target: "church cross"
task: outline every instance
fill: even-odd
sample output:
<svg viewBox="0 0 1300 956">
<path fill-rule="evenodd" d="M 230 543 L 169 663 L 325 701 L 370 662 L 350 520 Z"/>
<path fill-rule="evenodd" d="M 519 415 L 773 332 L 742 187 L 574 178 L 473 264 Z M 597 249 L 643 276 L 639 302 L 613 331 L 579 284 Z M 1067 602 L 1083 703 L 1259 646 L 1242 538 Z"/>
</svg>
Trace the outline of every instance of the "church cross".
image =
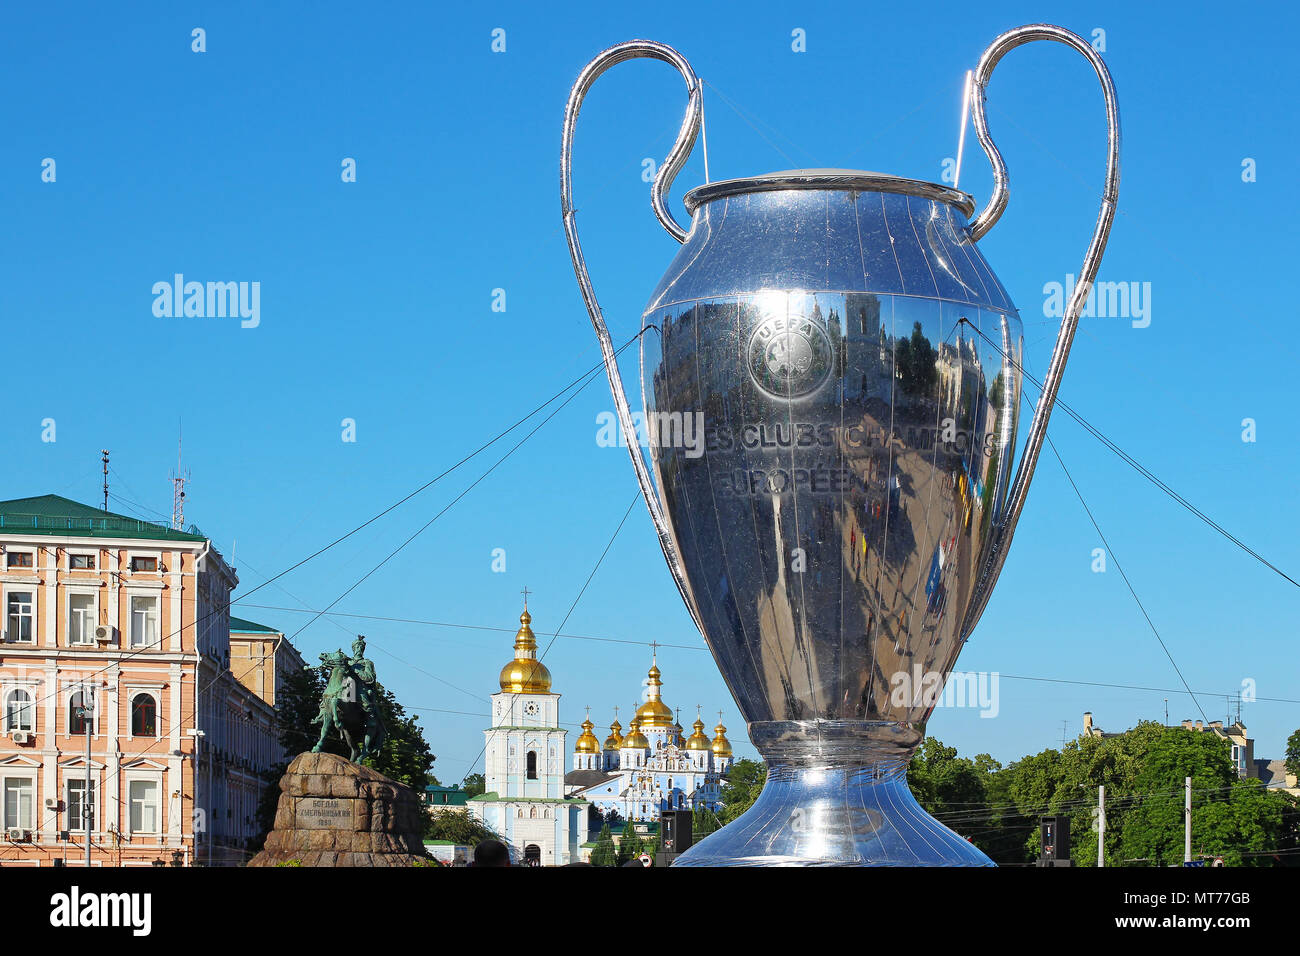
<svg viewBox="0 0 1300 956">
<path fill-rule="evenodd" d="M 651 641 L 652 653 L 652 663 L 657 662 L 657 647 L 660 645 L 655 641 Z"/>
<path fill-rule="evenodd" d="M 525 586 L 521 591 L 524 601 L 524 609 L 527 610 L 527 603 L 528 595 L 531 593 L 527 587 Z"/>
</svg>

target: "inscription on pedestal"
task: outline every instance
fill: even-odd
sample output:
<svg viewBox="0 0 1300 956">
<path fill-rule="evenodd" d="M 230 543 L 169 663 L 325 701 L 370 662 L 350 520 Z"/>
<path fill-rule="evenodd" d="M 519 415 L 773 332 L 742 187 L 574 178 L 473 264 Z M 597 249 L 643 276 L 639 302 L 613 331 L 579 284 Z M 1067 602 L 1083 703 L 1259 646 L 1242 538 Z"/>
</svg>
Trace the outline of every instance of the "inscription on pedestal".
<svg viewBox="0 0 1300 956">
<path fill-rule="evenodd" d="M 298 829 L 351 829 L 353 813 L 351 799 L 311 798 L 300 798 L 294 811 Z"/>
</svg>

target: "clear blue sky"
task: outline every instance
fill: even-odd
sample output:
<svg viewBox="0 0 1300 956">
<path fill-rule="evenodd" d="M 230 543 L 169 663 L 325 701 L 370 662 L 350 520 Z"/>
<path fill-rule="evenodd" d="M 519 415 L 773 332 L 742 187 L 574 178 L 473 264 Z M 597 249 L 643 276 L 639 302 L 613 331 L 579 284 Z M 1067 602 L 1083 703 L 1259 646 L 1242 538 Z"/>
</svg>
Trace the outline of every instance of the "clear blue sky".
<svg viewBox="0 0 1300 956">
<path fill-rule="evenodd" d="M 956 148 L 962 76 L 998 32 L 1045 18 L 1087 35 L 1102 27 L 1125 121 L 1121 209 L 1101 279 L 1151 284 L 1151 324 L 1085 319 L 1061 394 L 1114 440 L 1283 569 L 1300 574 L 1291 312 L 1297 214 L 1293 9 L 1254 5 L 1230 16 L 1203 4 L 1027 4 L 930 6 L 692 5 L 495 5 L 468 13 L 442 4 L 17 5 L 0 38 L 6 96 L 0 110 L 6 376 L 1 498 L 53 492 L 97 502 L 99 448 L 112 449 L 114 510 L 169 515 L 178 424 L 193 477 L 187 514 L 235 558 L 246 591 L 417 487 L 596 361 L 595 342 L 572 277 L 558 213 L 558 152 L 563 104 L 575 73 L 605 45 L 642 35 L 677 45 L 704 79 L 749 115 L 747 123 L 710 89 L 706 105 L 713 179 L 801 166 L 860 167 L 937 181 Z M 1248 677 L 1260 696 L 1300 698 L 1294 624 L 1300 593 L 1185 514 L 1059 413 L 1051 433 L 1116 551 L 1104 575 L 1089 569 L 1099 540 L 1053 459 L 1044 458 L 997 593 L 958 667 L 1017 675 L 1173 688 L 1180 683 L 1114 568 L 1119 557 L 1188 680 L 1213 720 Z M 512 629 L 526 583 L 542 645 L 570 607 L 636 489 L 624 450 L 596 446 L 596 416 L 612 404 L 598 380 L 495 473 L 338 606 L 359 613 Z M 1023 314 L 1032 369 L 1044 369 L 1056 323 L 1043 315 L 1043 285 L 1077 272 L 1101 187 L 1104 134 L 1100 94 L 1084 61 L 1063 47 L 1042 44 L 1010 53 L 990 86 L 990 122 L 1012 172 L 1010 210 L 981 245 Z M 665 152 L 685 106 L 679 77 L 662 63 L 620 65 L 596 86 L 579 125 L 575 177 L 587 257 L 617 340 L 634 333 L 643 303 L 677 248 L 649 213 L 641 160 Z M 409 706 L 485 714 L 511 633 L 344 620 L 316 623 L 296 639 L 308 658 L 365 631 L 382 677 Z M 937 710 L 929 730 L 964 751 L 1011 760 L 1077 734 L 1086 709 L 1108 730 L 1149 718 L 1200 716 L 1186 696 L 1002 679 L 999 717 Z M 572 634 L 701 647 L 664 568 L 645 510 L 638 505 L 567 625 Z M 477 462 L 250 600 L 279 607 L 324 607 L 479 475 Z M 546 657 L 571 725 L 589 703 L 603 735 L 613 706 L 635 702 L 650 654 L 634 645 L 559 639 Z M 152 285 L 180 272 L 192 279 L 261 282 L 261 322 L 154 317 Z M 743 726 L 707 652 L 668 647 L 659 654 L 669 704 L 723 711 L 742 754 Z M 459 780 L 481 749 L 483 717 L 421 711 L 443 781 Z M 1261 756 L 1280 756 L 1300 705 L 1258 701 L 1243 710 Z M 971 135 L 961 185 L 984 202 L 992 177 Z M 241 605 L 239 614 L 295 632 L 307 616 Z M 698 148 L 673 197 L 704 179 Z M 507 574 L 491 573 L 492 549 L 506 548 Z M 357 183 L 339 181 L 343 158 L 356 158 Z M 206 29 L 207 53 L 190 52 L 192 28 Z M 57 182 L 41 183 L 43 158 L 56 159 Z M 57 420 L 57 442 L 41 442 L 43 418 Z M 791 52 L 792 29 L 806 30 L 807 52 Z M 356 419 L 357 442 L 341 441 L 342 419 Z M 1258 441 L 1240 440 L 1245 417 L 1257 420 Z M 507 312 L 492 312 L 492 289 L 506 289 Z M 1241 181 L 1244 158 L 1257 161 L 1258 182 Z M 506 53 L 489 49 L 495 27 L 506 29 Z"/>
</svg>

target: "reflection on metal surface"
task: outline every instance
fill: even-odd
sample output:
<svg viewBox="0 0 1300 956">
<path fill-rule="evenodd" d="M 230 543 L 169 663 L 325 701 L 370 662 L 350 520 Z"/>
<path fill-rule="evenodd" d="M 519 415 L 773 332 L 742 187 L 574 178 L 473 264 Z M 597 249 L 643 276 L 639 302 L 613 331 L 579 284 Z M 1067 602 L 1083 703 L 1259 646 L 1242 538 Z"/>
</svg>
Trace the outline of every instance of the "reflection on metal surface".
<svg viewBox="0 0 1300 956">
<path fill-rule="evenodd" d="M 908 791 L 905 770 L 935 703 L 920 675 L 948 675 L 968 634 L 975 598 L 991 589 L 1015 513 L 1010 508 L 1023 342 L 1019 315 L 971 237 L 969 196 L 934 184 L 845 170 L 804 170 L 711 184 L 688 194 L 693 224 L 644 312 L 641 360 L 645 412 L 664 422 L 704 420 L 703 453 L 651 431 L 648 468 L 634 443 L 629 449 L 675 579 L 769 765 L 769 782 L 751 811 L 683 854 L 676 865 L 765 864 L 989 865 L 983 853 L 924 813 Z M 575 270 L 601 344 L 621 421 L 629 409 L 577 240 L 571 193 L 571 136 L 582 96 L 606 66 L 638 54 L 664 59 L 681 71 L 692 97 L 682 135 L 691 128 L 698 80 L 675 50 L 638 41 L 608 50 L 585 69 L 569 100 L 562 157 L 562 204 Z M 983 129 L 983 91 L 993 65 L 982 62 L 977 75 L 977 129 Z M 683 138 L 669 158 L 680 167 Z"/>
</svg>

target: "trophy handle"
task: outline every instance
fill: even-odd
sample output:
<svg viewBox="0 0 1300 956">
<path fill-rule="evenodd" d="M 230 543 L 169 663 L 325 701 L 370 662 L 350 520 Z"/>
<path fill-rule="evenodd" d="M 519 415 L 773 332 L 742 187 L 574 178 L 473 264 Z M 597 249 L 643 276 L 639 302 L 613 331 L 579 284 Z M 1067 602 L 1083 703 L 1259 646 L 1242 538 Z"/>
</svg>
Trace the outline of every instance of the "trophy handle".
<svg viewBox="0 0 1300 956">
<path fill-rule="evenodd" d="M 994 69 L 1008 51 L 1035 40 L 1052 40 L 1074 48 L 1090 62 L 1101 84 L 1104 96 L 1108 130 L 1106 174 L 1099 215 L 1081 267 L 1079 279 L 1067 306 L 1028 433 L 1025 450 L 1012 481 L 1002 519 L 995 530 L 988 562 L 978 582 L 963 629 L 963 638 L 971 632 L 978 621 L 1002 567 L 1028 492 L 1080 316 L 1097 274 L 1115 214 L 1120 177 L 1120 135 L 1118 106 L 1113 81 L 1103 60 L 1087 41 L 1063 27 L 1047 24 L 1031 24 L 1012 29 L 995 39 L 982 55 L 974 75 L 973 118 L 978 138 L 993 168 L 994 190 L 989 202 L 968 227 L 970 237 L 978 242 L 1000 218 L 1008 202 L 1008 170 L 989 132 L 985 109 L 987 85 Z"/>
<path fill-rule="evenodd" d="M 641 453 L 609 332 L 591 283 L 578 238 L 572 188 L 572 147 L 577 118 L 584 98 L 595 80 L 611 67 L 628 59 L 644 57 L 660 60 L 674 66 L 686 82 L 689 98 L 683 123 L 673 147 L 656 174 L 651 191 L 651 206 L 662 226 L 680 243 L 685 241 L 689 232 L 678 224 L 667 207 L 664 196 L 689 155 L 701 124 L 702 90 L 699 78 L 682 55 L 667 44 L 646 40 L 633 40 L 605 49 L 582 70 L 570 92 L 565 111 L 561 156 L 561 198 L 563 223 L 575 274 L 598 341 L 621 428 L 629 438 L 628 447 L 636 477 L 670 570 L 693 621 L 703 634 L 702 623 L 648 468 Z"/>
</svg>

